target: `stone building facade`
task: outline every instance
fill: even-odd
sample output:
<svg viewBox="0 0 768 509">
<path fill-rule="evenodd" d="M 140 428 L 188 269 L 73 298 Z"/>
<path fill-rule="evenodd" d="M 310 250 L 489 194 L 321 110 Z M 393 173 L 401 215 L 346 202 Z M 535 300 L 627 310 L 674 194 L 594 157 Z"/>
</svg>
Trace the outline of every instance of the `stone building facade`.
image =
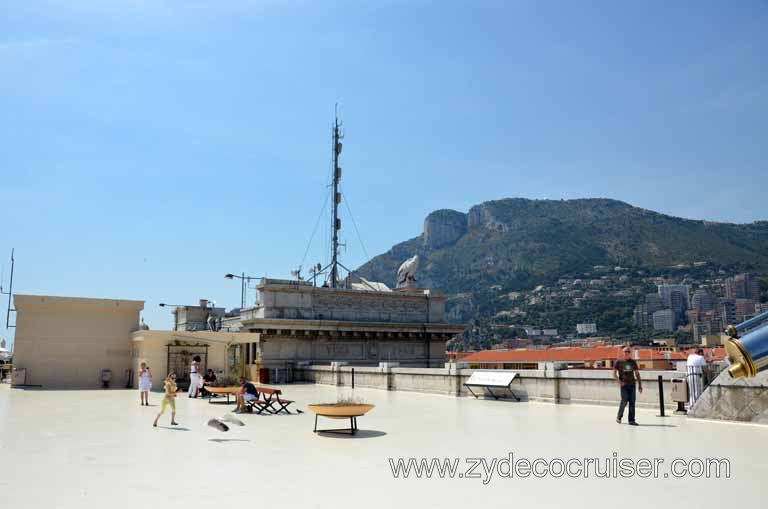
<svg viewBox="0 0 768 509">
<path fill-rule="evenodd" d="M 256 341 L 244 344 L 242 355 L 245 364 L 278 367 L 299 363 L 347 363 L 355 365 L 377 365 L 382 362 L 397 363 L 402 366 L 423 367 L 444 366 L 446 342 L 464 330 L 464 326 L 446 323 L 444 296 L 431 290 L 407 289 L 400 291 L 372 291 L 343 288 L 315 287 L 306 282 L 270 279 L 264 279 L 258 287 L 259 295 L 256 306 L 242 311 L 240 317 L 240 331 L 256 333 Z"/>
</svg>

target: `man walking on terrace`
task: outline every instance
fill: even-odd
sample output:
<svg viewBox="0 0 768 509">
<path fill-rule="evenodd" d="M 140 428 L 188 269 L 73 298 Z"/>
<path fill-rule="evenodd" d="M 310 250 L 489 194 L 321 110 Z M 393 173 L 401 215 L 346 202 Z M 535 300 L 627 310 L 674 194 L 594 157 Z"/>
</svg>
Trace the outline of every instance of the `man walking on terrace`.
<svg viewBox="0 0 768 509">
<path fill-rule="evenodd" d="M 614 368 L 613 375 L 620 387 L 621 400 L 616 421 L 617 423 L 621 423 L 623 416 L 625 407 L 629 404 L 629 424 L 634 426 L 638 425 L 635 419 L 636 388 L 641 394 L 643 389 L 638 366 L 636 362 L 632 357 L 632 349 L 628 346 L 623 349 L 623 358 L 616 361 Z"/>
</svg>

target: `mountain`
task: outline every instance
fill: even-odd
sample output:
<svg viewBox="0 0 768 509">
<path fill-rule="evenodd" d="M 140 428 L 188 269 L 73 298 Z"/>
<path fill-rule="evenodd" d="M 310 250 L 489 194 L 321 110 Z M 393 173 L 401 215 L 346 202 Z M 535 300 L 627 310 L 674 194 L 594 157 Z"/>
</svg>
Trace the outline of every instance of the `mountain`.
<svg viewBox="0 0 768 509">
<path fill-rule="evenodd" d="M 444 209 L 427 215 L 422 235 L 396 245 L 387 252 L 375 257 L 358 269 L 360 276 L 394 286 L 397 267 L 409 257 L 418 254 L 420 258 L 418 277 L 421 285 L 440 289 L 450 294 L 483 292 L 495 284 L 506 291 L 524 290 L 569 274 L 582 274 L 599 265 L 639 268 L 660 268 L 700 262 L 768 273 L 768 220 L 748 224 L 732 224 L 679 218 L 632 206 L 620 201 L 608 199 L 542 200 L 511 198 L 486 202 L 472 207 L 468 213 Z"/>
</svg>

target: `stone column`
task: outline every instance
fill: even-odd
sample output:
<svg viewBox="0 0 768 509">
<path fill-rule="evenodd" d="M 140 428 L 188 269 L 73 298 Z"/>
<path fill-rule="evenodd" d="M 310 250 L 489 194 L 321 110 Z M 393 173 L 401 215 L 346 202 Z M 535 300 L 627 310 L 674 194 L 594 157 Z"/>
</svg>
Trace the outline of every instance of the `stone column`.
<svg viewBox="0 0 768 509">
<path fill-rule="evenodd" d="M 462 395 L 461 394 L 462 382 L 461 384 L 462 377 L 460 371 L 461 367 L 460 363 L 450 362 L 444 364 L 445 368 L 448 372 L 449 379 L 453 387 L 454 396 L 458 397 Z"/>
<path fill-rule="evenodd" d="M 385 375 L 386 381 L 386 390 L 391 391 L 393 390 L 394 384 L 392 368 L 400 366 L 398 362 L 380 362 L 379 367 Z"/>
<path fill-rule="evenodd" d="M 343 382 L 341 374 L 341 367 L 346 365 L 349 363 L 342 361 L 336 361 L 331 363 L 331 369 L 334 374 L 335 386 L 342 386 Z"/>
</svg>

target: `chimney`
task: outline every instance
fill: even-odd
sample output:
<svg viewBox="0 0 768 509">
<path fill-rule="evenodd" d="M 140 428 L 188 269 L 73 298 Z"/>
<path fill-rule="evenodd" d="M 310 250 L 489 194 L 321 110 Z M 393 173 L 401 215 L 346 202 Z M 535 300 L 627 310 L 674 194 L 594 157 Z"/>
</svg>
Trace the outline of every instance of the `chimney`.
<svg viewBox="0 0 768 509">
<path fill-rule="evenodd" d="M 200 299 L 199 302 L 199 306 L 202 308 L 207 308 L 208 306 L 208 300 L 206 299 Z"/>
</svg>

